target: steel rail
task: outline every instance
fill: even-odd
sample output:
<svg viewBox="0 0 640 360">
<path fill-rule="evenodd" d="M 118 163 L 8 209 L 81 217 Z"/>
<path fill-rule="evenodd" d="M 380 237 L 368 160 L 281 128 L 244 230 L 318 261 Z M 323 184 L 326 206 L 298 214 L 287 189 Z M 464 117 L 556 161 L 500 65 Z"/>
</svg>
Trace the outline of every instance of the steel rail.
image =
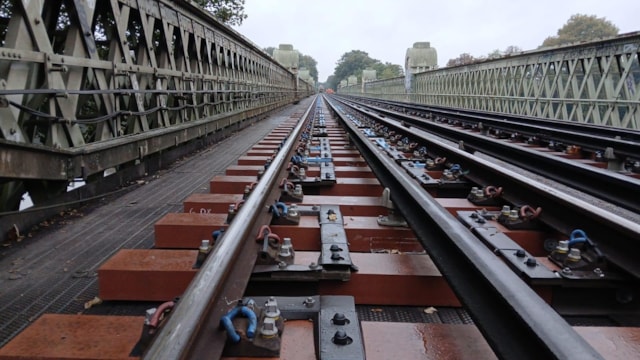
<svg viewBox="0 0 640 360">
<path fill-rule="evenodd" d="M 282 148 L 270 165 L 225 232 L 221 241 L 215 247 L 179 301 L 168 320 L 156 336 L 143 359 L 177 359 L 198 358 L 201 354 L 209 358 L 218 358 L 222 352 L 225 339 L 223 332 L 217 331 L 220 316 L 227 310 L 224 305 L 241 297 L 248 281 L 257 255 L 258 246 L 254 240 L 258 230 L 272 216 L 266 211 L 268 203 L 275 201 L 279 194 L 275 191 L 288 163 L 304 124 L 316 102 L 314 98 L 306 112 L 293 130 Z M 239 279 L 233 277 L 239 272 L 247 278 Z"/>
<path fill-rule="evenodd" d="M 598 245 L 606 254 L 610 261 L 636 278 L 640 278 L 640 264 L 634 256 L 635 250 L 640 244 L 640 225 L 583 200 L 557 190 L 552 187 L 482 159 L 448 144 L 433 134 L 416 128 L 411 128 L 412 134 L 426 143 L 428 148 L 436 149 L 435 153 L 445 156 L 451 161 L 460 163 L 465 170 L 469 170 L 468 177 L 483 185 L 499 185 L 508 189 L 502 197 L 514 204 L 530 204 L 536 206 L 541 206 L 544 210 L 541 216 L 541 220 L 560 232 L 569 234 L 573 229 L 579 227 L 586 231 L 593 239 L 599 239 Z M 401 128 L 401 121 L 378 117 L 374 114 L 366 114 L 392 127 Z M 565 163 L 570 161 L 563 159 L 558 159 Z"/>
<path fill-rule="evenodd" d="M 466 150 L 470 152 L 478 151 L 518 166 L 522 168 L 579 190 L 632 211 L 640 213 L 640 203 L 637 199 L 629 195 L 640 193 L 640 181 L 629 176 L 547 154 L 518 145 L 494 139 L 480 134 L 454 128 L 446 125 L 429 122 L 402 114 L 391 113 L 381 108 L 366 106 L 374 110 L 389 114 L 410 124 L 414 127 L 420 128 L 449 140 L 457 142 L 462 141 Z M 381 120 L 385 119 L 375 114 L 364 112 L 366 115 L 375 117 Z M 402 129 L 400 124 L 395 128 Z"/>
<path fill-rule="evenodd" d="M 604 150 L 608 147 L 613 148 L 615 153 L 622 156 L 634 157 L 640 157 L 640 130 L 623 129 L 606 126 L 602 126 L 524 116 L 514 116 L 509 114 L 440 107 L 428 106 L 392 101 L 388 101 L 352 96 L 347 98 L 362 100 L 395 106 L 413 110 L 428 112 L 452 119 L 473 123 L 482 123 L 485 128 L 489 127 L 531 135 L 539 135 L 546 139 L 568 142 L 573 145 L 580 145 L 587 149 Z M 389 111 L 379 107 L 378 111 Z M 396 113 L 389 113 L 396 116 Z"/>
<path fill-rule="evenodd" d="M 467 310 L 494 351 L 500 358 L 511 359 L 569 358 L 590 359 L 603 358 L 547 304 L 464 226 L 422 189 L 416 181 L 397 167 L 394 161 L 363 136 L 354 125 L 347 121 L 337 112 L 354 142 L 382 184 L 391 189 L 392 198 L 397 209 L 403 214 L 420 241 Z"/>
</svg>

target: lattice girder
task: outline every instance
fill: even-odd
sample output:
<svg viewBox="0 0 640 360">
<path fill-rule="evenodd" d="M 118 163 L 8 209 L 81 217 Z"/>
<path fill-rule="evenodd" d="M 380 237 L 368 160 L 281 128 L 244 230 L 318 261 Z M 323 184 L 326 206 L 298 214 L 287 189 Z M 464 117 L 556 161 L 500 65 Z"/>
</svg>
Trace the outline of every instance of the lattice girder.
<svg viewBox="0 0 640 360">
<path fill-rule="evenodd" d="M 0 133 L 4 140 L 47 145 L 55 148 L 80 147 L 87 143 L 102 141 L 190 122 L 219 114 L 293 100 L 297 84 L 293 75 L 252 44 L 218 23 L 209 15 L 190 4 L 158 0 L 122 0 L 96 1 L 70 0 L 0 0 L 0 16 L 6 16 L 7 30 L 2 42 L 4 52 L 0 57 L 0 96 L 14 104 L 0 108 Z"/>
<path fill-rule="evenodd" d="M 633 129 L 640 129 L 640 66 L 639 62 L 640 34 L 634 33 L 609 39 L 556 48 L 528 52 L 473 64 L 428 71 L 413 75 L 410 88 L 406 89 L 409 101 L 436 106 L 444 106 L 539 117 Z M 340 88 L 339 92 L 396 100 L 400 98 L 396 86 L 404 82 L 403 77 L 393 81 L 386 80 L 369 82 L 363 87 L 356 85 Z"/>
</svg>

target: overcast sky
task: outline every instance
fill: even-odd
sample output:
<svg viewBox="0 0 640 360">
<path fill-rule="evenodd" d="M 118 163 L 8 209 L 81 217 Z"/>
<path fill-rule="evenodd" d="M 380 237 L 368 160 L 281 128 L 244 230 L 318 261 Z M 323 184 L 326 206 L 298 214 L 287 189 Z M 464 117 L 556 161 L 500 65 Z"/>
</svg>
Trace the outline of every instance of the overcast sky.
<svg viewBox="0 0 640 360">
<path fill-rule="evenodd" d="M 603 17 L 612 22 L 620 29 L 620 33 L 640 31 L 640 0 L 540 0 L 524 2 L 520 0 L 390 0 L 386 1 L 364 0 L 334 0 L 312 1 L 290 0 L 245 0 L 245 11 L 248 16 L 241 26 L 233 27 L 262 48 L 284 44 L 291 44 L 300 52 L 311 56 L 318 61 L 319 81 L 324 82 L 333 72 L 337 62 L 343 54 L 352 50 L 361 50 L 367 52 L 371 58 L 404 66 L 405 51 L 415 42 L 428 41 L 437 50 L 439 66 L 444 66 L 448 60 L 466 52 L 476 57 L 486 55 L 494 49 L 503 50 L 512 44 L 528 50 L 537 48 L 547 36 L 556 35 L 558 29 L 564 25 L 571 15 L 578 13 Z"/>
</svg>

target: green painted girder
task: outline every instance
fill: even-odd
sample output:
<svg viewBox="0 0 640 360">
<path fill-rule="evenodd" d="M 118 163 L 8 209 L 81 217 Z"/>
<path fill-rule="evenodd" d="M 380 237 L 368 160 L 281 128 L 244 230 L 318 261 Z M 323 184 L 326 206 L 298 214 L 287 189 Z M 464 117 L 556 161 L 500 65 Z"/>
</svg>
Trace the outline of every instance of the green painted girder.
<svg viewBox="0 0 640 360">
<path fill-rule="evenodd" d="M 428 71 L 413 75 L 410 89 L 405 88 L 405 77 L 367 83 L 362 91 L 360 87 L 342 87 L 338 92 L 362 95 L 377 98 L 423 104 L 546 118 L 631 129 L 640 129 L 640 66 L 639 62 L 640 34 L 634 33 L 609 39 L 567 46 L 531 51 L 473 64 Z"/>
</svg>

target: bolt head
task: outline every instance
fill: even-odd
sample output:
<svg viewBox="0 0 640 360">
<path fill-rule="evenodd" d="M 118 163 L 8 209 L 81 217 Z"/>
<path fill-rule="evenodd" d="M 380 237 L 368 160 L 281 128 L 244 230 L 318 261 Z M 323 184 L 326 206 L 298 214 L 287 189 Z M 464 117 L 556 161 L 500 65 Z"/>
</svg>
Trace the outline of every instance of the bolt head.
<svg viewBox="0 0 640 360">
<path fill-rule="evenodd" d="M 332 319 L 333 324 L 338 325 L 344 325 L 348 323 L 348 319 L 346 317 L 343 313 L 335 313 Z"/>
<path fill-rule="evenodd" d="M 351 338 L 347 336 L 346 332 L 341 330 L 337 330 L 332 339 L 333 342 L 338 345 L 346 345 L 351 344 L 352 340 Z"/>
</svg>

